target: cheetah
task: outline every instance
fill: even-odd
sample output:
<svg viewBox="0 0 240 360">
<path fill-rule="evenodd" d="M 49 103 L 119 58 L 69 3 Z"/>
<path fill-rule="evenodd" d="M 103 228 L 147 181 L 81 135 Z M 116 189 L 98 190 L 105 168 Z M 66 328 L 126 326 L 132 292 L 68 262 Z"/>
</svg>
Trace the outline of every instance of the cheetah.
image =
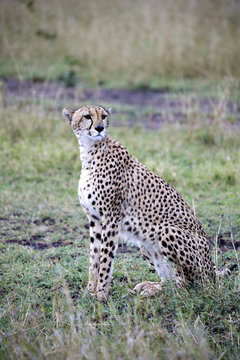
<svg viewBox="0 0 240 360">
<path fill-rule="evenodd" d="M 175 282 L 179 285 L 204 279 L 208 281 L 215 278 L 215 272 L 210 252 L 210 243 L 200 222 L 191 208 L 183 199 L 176 190 L 160 177 L 149 170 L 131 155 L 120 143 L 109 136 L 107 131 L 109 124 L 111 110 L 98 105 L 85 105 L 76 110 L 64 108 L 62 113 L 72 128 L 78 140 L 82 165 L 78 189 L 79 200 L 89 220 L 90 236 L 90 254 L 89 277 L 87 288 L 99 300 L 106 301 L 108 297 L 112 278 L 113 261 L 118 247 L 118 237 L 137 242 L 143 255 L 154 268 L 160 278 L 160 282 L 145 281 L 134 287 L 133 292 L 151 296 L 155 294 L 161 289 L 163 282 L 170 280 Z"/>
</svg>

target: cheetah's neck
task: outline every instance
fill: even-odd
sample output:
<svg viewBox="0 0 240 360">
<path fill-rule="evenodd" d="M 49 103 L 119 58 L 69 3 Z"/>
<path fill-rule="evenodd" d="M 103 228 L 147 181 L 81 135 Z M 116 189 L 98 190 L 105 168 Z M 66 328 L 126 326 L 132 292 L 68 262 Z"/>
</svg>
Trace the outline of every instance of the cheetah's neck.
<svg viewBox="0 0 240 360">
<path fill-rule="evenodd" d="M 103 139 L 99 141 L 95 141 L 89 138 L 85 137 L 83 138 L 78 138 L 79 147 L 80 153 L 80 159 L 82 163 L 82 168 L 85 169 L 89 169 L 91 168 L 91 164 L 97 149 L 97 151 L 101 151 L 101 150 L 103 146 L 101 146 L 105 143 L 105 139 Z"/>
</svg>

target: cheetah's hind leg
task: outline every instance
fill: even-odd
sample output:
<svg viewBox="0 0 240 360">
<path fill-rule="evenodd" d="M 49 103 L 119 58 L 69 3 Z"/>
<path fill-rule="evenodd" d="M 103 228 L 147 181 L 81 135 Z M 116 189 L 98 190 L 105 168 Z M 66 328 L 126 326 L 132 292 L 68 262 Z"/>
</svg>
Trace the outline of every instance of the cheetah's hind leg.
<svg viewBox="0 0 240 360">
<path fill-rule="evenodd" d="M 162 286 L 163 285 L 159 282 L 158 284 L 157 282 L 145 281 L 135 286 L 133 290 L 130 292 L 133 294 L 140 294 L 144 296 L 154 296 L 161 290 Z M 149 266 L 154 267 L 153 261 L 152 261 L 150 252 L 147 251 L 144 247 L 140 245 L 140 250 L 142 254 L 144 260 L 145 260 L 148 262 Z"/>
<path fill-rule="evenodd" d="M 148 250 L 141 246 L 140 245 L 140 249 L 144 259 L 148 261 L 149 265 L 154 267 L 155 270 L 158 274 L 162 282 L 145 281 L 135 286 L 131 293 L 135 294 L 139 294 L 145 296 L 154 296 L 158 294 L 161 290 L 163 285 L 166 281 L 174 281 L 178 287 L 183 285 L 184 281 L 178 272 L 167 260 L 163 258 L 159 252 L 153 250 L 152 253 Z"/>
</svg>

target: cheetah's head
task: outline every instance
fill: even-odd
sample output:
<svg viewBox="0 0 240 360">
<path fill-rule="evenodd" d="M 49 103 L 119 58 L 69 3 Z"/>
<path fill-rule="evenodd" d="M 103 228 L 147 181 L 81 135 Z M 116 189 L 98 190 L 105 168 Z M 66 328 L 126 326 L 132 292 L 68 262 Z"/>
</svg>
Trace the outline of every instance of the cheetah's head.
<svg viewBox="0 0 240 360">
<path fill-rule="evenodd" d="M 64 117 L 68 122 L 71 126 L 75 134 L 80 141 L 85 138 L 89 138 L 94 141 L 98 141 L 104 138 L 107 134 L 107 128 L 109 124 L 109 120 L 112 109 L 106 109 L 100 106 L 94 105 L 85 105 L 76 110 L 65 108 L 63 109 L 62 113 Z"/>
</svg>

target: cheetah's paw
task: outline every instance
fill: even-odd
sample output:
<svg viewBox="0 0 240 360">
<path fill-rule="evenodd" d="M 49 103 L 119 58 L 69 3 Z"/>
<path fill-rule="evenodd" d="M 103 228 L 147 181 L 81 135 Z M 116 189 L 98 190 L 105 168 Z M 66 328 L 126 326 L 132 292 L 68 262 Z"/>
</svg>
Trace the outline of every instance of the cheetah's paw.
<svg viewBox="0 0 240 360">
<path fill-rule="evenodd" d="M 132 292 L 134 294 L 139 294 L 145 296 L 154 296 L 160 291 L 162 287 L 162 283 L 151 282 L 149 281 L 145 281 L 135 286 Z"/>
<path fill-rule="evenodd" d="M 106 303 L 108 298 L 108 294 L 106 292 L 102 291 L 97 291 L 96 296 L 97 300 L 102 301 L 100 302 Z"/>
</svg>

